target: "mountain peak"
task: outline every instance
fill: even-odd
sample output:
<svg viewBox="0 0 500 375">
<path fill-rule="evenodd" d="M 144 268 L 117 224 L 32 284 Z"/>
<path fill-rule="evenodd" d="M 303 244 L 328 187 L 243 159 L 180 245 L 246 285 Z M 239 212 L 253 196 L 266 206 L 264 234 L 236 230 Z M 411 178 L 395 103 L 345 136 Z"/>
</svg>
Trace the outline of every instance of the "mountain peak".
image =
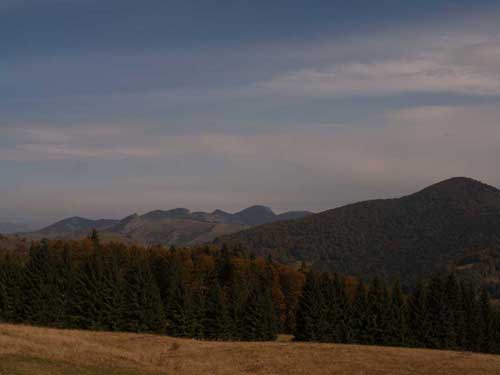
<svg viewBox="0 0 500 375">
<path fill-rule="evenodd" d="M 264 212 L 273 213 L 272 209 L 270 207 L 261 205 L 254 205 L 244 209 L 237 213 L 237 214 L 245 212 Z"/>
<path fill-rule="evenodd" d="M 60 221 L 63 222 L 83 222 L 90 221 L 89 219 L 78 216 L 74 216 Z"/>
<path fill-rule="evenodd" d="M 499 193 L 500 191 L 496 188 L 471 178 L 465 177 L 453 177 L 432 185 L 414 194 L 417 195 L 426 196 L 436 198 L 442 198 L 446 197 L 452 199 L 475 199 L 478 194 L 484 194 L 488 195 L 492 193 Z"/>
<path fill-rule="evenodd" d="M 319 270 L 343 273 L 364 278 L 377 276 L 401 278 L 406 283 L 417 277 L 426 277 L 443 269 L 454 267 L 455 261 L 474 252 L 497 247 L 500 242 L 500 190 L 470 178 L 456 177 L 438 183 L 411 195 L 396 199 L 379 199 L 355 203 L 323 212 L 301 219 L 263 225 L 217 239 L 216 243 L 240 244 L 258 256 L 271 254 L 279 261 L 293 263 L 304 261 Z"/>
<path fill-rule="evenodd" d="M 185 208 L 174 208 L 176 209 L 166 210 L 157 210 L 151 211 L 141 216 L 145 219 L 153 220 L 171 218 L 184 218 L 189 216 L 190 214 L 190 210 Z"/>
<path fill-rule="evenodd" d="M 429 188 L 435 187 L 438 186 L 470 186 L 482 187 L 482 188 L 486 187 L 490 187 L 490 186 L 478 180 L 469 177 L 465 177 L 459 176 L 457 177 L 452 177 L 448 179 L 442 181 L 430 186 Z"/>
<path fill-rule="evenodd" d="M 276 217 L 275 213 L 268 207 L 260 205 L 254 205 L 234 214 L 234 216 L 246 223 L 250 225 L 259 225 L 270 222 L 274 221 Z"/>
<path fill-rule="evenodd" d="M 59 232 L 64 233 L 79 232 L 77 231 L 93 228 L 99 229 L 107 226 L 113 223 L 113 220 L 107 220 L 103 219 L 99 220 L 92 220 L 78 216 L 74 216 L 69 218 L 61 220 L 51 225 L 40 230 L 40 232 L 44 233 Z"/>
<path fill-rule="evenodd" d="M 230 215 L 230 214 L 220 209 L 216 209 L 210 214 L 215 215 Z"/>
</svg>

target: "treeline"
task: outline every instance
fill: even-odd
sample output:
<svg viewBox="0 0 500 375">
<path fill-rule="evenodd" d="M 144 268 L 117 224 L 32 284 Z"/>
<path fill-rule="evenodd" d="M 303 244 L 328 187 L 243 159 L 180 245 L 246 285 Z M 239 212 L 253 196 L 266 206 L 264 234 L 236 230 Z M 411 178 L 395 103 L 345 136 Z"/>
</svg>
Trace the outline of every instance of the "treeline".
<svg viewBox="0 0 500 375">
<path fill-rule="evenodd" d="M 206 246 L 192 249 L 181 249 L 158 247 L 146 248 L 115 243 L 101 244 L 95 232 L 92 238 L 79 241 L 48 241 L 34 242 L 27 255 L 12 251 L 0 252 L 0 321 L 31 324 L 67 328 L 162 333 L 174 336 L 216 340 L 274 340 L 278 332 L 290 332 L 294 329 L 296 308 L 304 282 L 303 273 L 267 260 L 249 257 L 238 247 L 231 249 Z"/>
<path fill-rule="evenodd" d="M 404 295 L 397 281 L 389 289 L 383 281 L 375 278 L 369 286 L 359 283 L 354 295 L 349 296 L 349 289 L 339 276 L 310 272 L 307 277 L 298 309 L 295 334 L 295 340 L 357 344 L 383 345 L 472 351 L 490 353 L 500 353 L 500 316 L 490 304 L 490 299 L 487 291 L 477 289 L 469 283 L 458 281 L 454 274 L 443 276 L 436 276 L 426 283 L 419 284 L 414 291 Z"/>
<path fill-rule="evenodd" d="M 206 246 L 179 249 L 156 246 L 149 248 L 113 243 L 102 244 L 95 231 L 91 238 L 78 241 L 47 241 L 33 242 L 29 251 L 9 250 L 0 251 L 0 321 L 66 328 L 119 331 L 148 332 L 201 339 L 258 341 L 275 340 L 277 333 L 293 333 L 297 341 L 328 342 L 450 349 L 495 353 L 500 353 L 500 316 L 491 306 L 488 294 L 451 275 L 435 278 L 419 285 L 410 293 L 403 293 L 398 283 L 388 286 L 378 278 L 367 286 L 353 279 L 328 273 L 319 273 L 308 270 L 304 265 L 298 270 L 276 263 L 272 259 L 254 258 L 239 246 L 227 247 Z"/>
</svg>

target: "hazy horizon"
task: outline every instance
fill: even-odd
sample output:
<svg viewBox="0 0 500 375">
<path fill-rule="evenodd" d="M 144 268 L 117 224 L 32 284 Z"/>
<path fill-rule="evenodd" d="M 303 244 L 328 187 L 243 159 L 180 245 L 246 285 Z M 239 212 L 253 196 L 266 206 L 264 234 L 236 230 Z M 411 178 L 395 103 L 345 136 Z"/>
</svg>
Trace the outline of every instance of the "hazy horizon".
<svg viewBox="0 0 500 375">
<path fill-rule="evenodd" d="M 405 195 L 449 177 L 466 176 L 500 187 L 500 173 L 494 162 L 500 158 L 500 3 L 491 0 L 423 1 L 417 3 L 354 1 L 206 1 L 201 5 L 194 1 L 7 0 L 0 3 L 0 171 L 2 175 L 0 221 L 45 224 L 74 215 L 91 218 L 122 218 L 131 213 L 180 207 L 203 211 L 218 209 L 234 212 L 255 204 L 267 205 L 278 213 L 290 210 L 321 211 L 356 201 Z"/>
</svg>

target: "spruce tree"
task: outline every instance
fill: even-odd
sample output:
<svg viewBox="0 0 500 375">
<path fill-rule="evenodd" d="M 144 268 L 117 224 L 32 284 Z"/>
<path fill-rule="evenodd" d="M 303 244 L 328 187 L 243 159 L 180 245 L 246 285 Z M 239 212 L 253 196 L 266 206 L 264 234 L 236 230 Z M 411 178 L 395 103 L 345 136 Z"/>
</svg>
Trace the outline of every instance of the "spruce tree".
<svg viewBox="0 0 500 375">
<path fill-rule="evenodd" d="M 408 310 L 409 343 L 411 346 L 420 347 L 427 347 L 430 339 L 431 321 L 430 323 L 431 318 L 429 313 L 427 301 L 427 287 L 422 283 L 418 283 L 416 289 L 409 299 Z"/>
<path fill-rule="evenodd" d="M 23 281 L 23 270 L 22 266 L 16 257 L 8 253 L 6 255 L 0 258 L 0 321 L 11 322 L 15 322 L 19 321 L 19 316 L 18 312 L 23 309 L 23 298 L 21 286 Z"/>
<path fill-rule="evenodd" d="M 203 322 L 203 326 L 204 338 L 211 340 L 226 340 L 230 339 L 232 334 L 228 311 L 222 290 L 216 278 L 211 281 L 208 291 L 205 307 L 205 314 Z"/>
<path fill-rule="evenodd" d="M 196 314 L 194 308 L 193 294 L 192 293 L 184 282 L 181 274 L 181 270 L 173 270 L 165 303 L 166 331 L 169 335 L 180 337 L 194 337 L 196 330 Z"/>
<path fill-rule="evenodd" d="M 387 289 L 384 282 L 378 278 L 375 278 L 370 286 L 367 297 L 367 306 L 366 311 L 367 317 L 366 338 L 368 344 L 374 344 L 383 345 L 387 343 L 388 339 L 386 335 L 388 330 L 388 327 L 390 323 L 388 319 L 389 305 L 389 297 Z"/>
<path fill-rule="evenodd" d="M 408 343 L 408 313 L 406 301 L 401 289 L 400 283 L 398 280 L 392 285 L 390 296 L 390 305 L 388 319 L 389 319 L 387 339 L 386 344 L 393 346 L 406 346 Z"/>
<path fill-rule="evenodd" d="M 444 286 L 440 277 L 436 276 L 429 281 L 427 291 L 427 305 L 430 318 L 430 331 L 428 347 L 437 349 L 446 347 L 444 345 L 447 333 L 443 328 L 443 324 L 445 316 Z"/>
<path fill-rule="evenodd" d="M 24 299 L 22 315 L 26 322 L 42 325 L 54 325 L 58 323 L 64 308 L 63 293 L 59 288 L 56 263 L 51 255 L 48 240 L 43 240 L 38 244 L 33 244 L 31 247 L 23 285 Z"/>
<path fill-rule="evenodd" d="M 229 315 L 229 329 L 231 333 L 231 337 L 238 339 L 242 337 L 244 333 L 243 330 L 243 320 L 245 316 L 247 306 L 247 302 L 252 287 L 246 279 L 244 278 L 242 273 L 237 271 L 235 266 L 231 263 L 229 270 L 230 270 L 225 287 L 223 288 L 226 292 Z"/>
<path fill-rule="evenodd" d="M 128 330 L 139 332 L 162 332 L 164 328 L 164 312 L 159 290 L 148 263 L 141 254 L 135 254 L 132 258 L 132 263 L 126 275 L 126 292 L 125 318 Z"/>
<path fill-rule="evenodd" d="M 442 325 L 446 333 L 443 348 L 454 349 L 459 348 L 463 339 L 462 334 L 464 317 L 463 316 L 461 297 L 460 286 L 456 277 L 452 272 L 445 280 L 444 291 L 444 308 Z"/>
<path fill-rule="evenodd" d="M 490 302 L 490 297 L 487 291 L 483 289 L 481 292 L 478 303 L 479 311 L 479 317 L 480 340 L 478 344 L 478 348 L 480 352 L 486 353 L 490 353 L 494 352 L 495 341 L 496 337 L 494 315 Z"/>
<path fill-rule="evenodd" d="M 348 343 L 351 339 L 350 337 L 349 324 L 350 302 L 347 293 L 347 289 L 345 279 L 340 277 L 336 276 L 334 281 L 337 292 L 337 299 L 339 315 L 336 326 L 337 335 L 340 343 Z"/>
<path fill-rule="evenodd" d="M 354 343 L 360 344 L 364 344 L 368 342 L 368 338 L 366 337 L 367 329 L 367 302 L 366 297 L 367 293 L 366 288 L 363 281 L 359 281 L 356 290 L 353 301 L 350 308 L 349 321 L 349 328 L 350 338 L 349 342 Z"/>
<path fill-rule="evenodd" d="M 333 277 L 325 275 L 322 279 L 322 285 L 321 287 L 324 293 L 325 309 L 324 318 L 326 330 L 320 328 L 322 341 L 342 343 L 347 342 L 348 338 L 348 302 L 344 282 L 336 273 Z"/>
<path fill-rule="evenodd" d="M 322 335 L 321 328 L 324 324 L 326 317 L 324 314 L 325 307 L 324 295 L 322 292 L 319 277 L 313 270 L 307 274 L 301 298 L 300 299 L 296 316 L 296 326 L 294 335 L 296 340 L 301 341 L 322 341 Z"/>
<path fill-rule="evenodd" d="M 241 338 L 246 341 L 268 341 L 276 339 L 276 325 L 274 307 L 271 290 L 268 285 L 260 285 L 253 288 L 246 303 L 245 314 L 242 321 Z"/>
<path fill-rule="evenodd" d="M 482 337 L 483 332 L 482 328 L 479 305 L 476 297 L 476 291 L 474 287 L 471 283 L 464 283 L 462 287 L 462 299 L 465 321 L 465 335 L 464 333 L 465 342 L 464 349 L 470 351 L 478 351 L 483 338 Z"/>
</svg>

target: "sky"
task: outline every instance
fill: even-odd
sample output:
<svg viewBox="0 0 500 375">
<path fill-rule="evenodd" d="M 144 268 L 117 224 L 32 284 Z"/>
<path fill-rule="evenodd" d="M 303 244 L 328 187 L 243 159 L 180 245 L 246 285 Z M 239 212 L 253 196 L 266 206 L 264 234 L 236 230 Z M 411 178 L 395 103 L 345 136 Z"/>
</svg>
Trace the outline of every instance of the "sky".
<svg viewBox="0 0 500 375">
<path fill-rule="evenodd" d="M 270 205 L 276 212 L 305 209 L 317 212 L 355 201 L 405 195 L 452 176 L 469 176 L 500 187 L 500 2 L 491 0 L 352 1 L 246 0 L 133 0 L 0 0 L 0 221 L 46 223 L 69 216 L 120 218 L 134 212 L 181 207 L 210 211 L 218 208 L 233 212 L 254 204 Z"/>
</svg>

